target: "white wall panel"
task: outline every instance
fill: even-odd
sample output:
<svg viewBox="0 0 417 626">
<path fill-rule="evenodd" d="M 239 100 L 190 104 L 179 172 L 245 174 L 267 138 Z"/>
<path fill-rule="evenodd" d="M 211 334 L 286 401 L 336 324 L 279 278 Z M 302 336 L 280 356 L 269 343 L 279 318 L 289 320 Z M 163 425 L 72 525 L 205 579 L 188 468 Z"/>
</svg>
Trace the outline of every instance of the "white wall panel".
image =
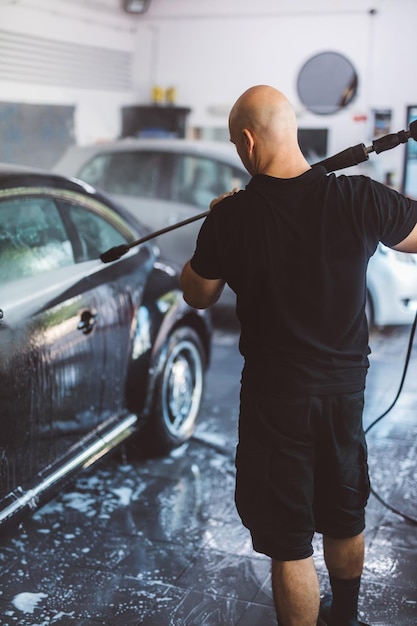
<svg viewBox="0 0 417 626">
<path fill-rule="evenodd" d="M 23 38 L 53 41 L 53 55 L 64 48 L 66 57 L 49 61 L 42 57 L 42 71 L 47 73 L 48 81 L 36 71 L 16 67 L 18 60 L 0 60 L 0 90 L 2 100 L 70 104 L 76 106 L 76 136 L 79 144 L 118 136 L 120 124 L 120 107 L 129 104 L 146 104 L 150 102 L 152 86 L 176 87 L 178 104 L 191 107 L 190 124 L 197 127 L 227 128 L 227 113 L 237 96 L 251 84 L 270 83 L 287 92 L 298 113 L 300 126 L 329 128 L 329 154 L 361 142 L 368 144 L 373 138 L 373 108 L 392 109 L 392 132 L 404 128 L 406 107 L 417 103 L 414 63 L 417 53 L 417 39 L 414 32 L 417 21 L 417 0 L 314 0 L 221 0 L 152 0 L 148 12 L 142 16 L 129 16 L 122 11 L 120 0 L 0 0 L 0 29 Z M 296 86 L 297 75 L 304 62 L 312 55 L 329 49 L 346 55 L 356 67 L 359 80 L 358 96 L 346 110 L 330 116 L 314 115 L 305 110 L 298 97 Z M 402 170 L 403 151 L 401 147 L 371 158 L 363 168 L 382 179 L 385 171 L 390 170 L 399 178 Z M 78 78 L 73 69 L 84 52 L 86 61 Z M 68 68 L 67 83 L 62 76 L 54 82 L 54 71 L 65 73 L 64 64 Z M 97 52 L 97 61 L 87 60 L 89 50 Z M 6 76 L 5 64 L 10 69 L 13 64 L 16 71 Z M 42 56 L 38 48 L 35 56 Z"/>
<path fill-rule="evenodd" d="M 131 87 L 132 52 L 77 43 L 65 42 L 53 39 L 7 31 L 0 29 L 0 80 L 15 81 L 23 83 L 32 83 L 115 91 L 129 91 Z"/>
</svg>

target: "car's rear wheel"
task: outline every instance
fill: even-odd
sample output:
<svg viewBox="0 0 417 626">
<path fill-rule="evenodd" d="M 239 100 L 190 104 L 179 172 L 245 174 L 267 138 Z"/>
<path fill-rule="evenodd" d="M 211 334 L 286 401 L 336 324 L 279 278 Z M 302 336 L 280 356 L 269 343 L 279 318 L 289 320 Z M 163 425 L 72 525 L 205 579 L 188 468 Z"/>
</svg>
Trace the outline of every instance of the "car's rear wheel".
<svg viewBox="0 0 417 626">
<path fill-rule="evenodd" d="M 171 334 L 162 350 L 157 369 L 157 375 L 151 412 L 147 423 L 142 434 L 146 439 L 147 450 L 151 454 L 163 454 L 182 444 L 190 438 L 195 428 L 203 394 L 206 363 L 206 355 L 198 334 L 192 329 L 188 327 L 179 327 Z"/>
</svg>

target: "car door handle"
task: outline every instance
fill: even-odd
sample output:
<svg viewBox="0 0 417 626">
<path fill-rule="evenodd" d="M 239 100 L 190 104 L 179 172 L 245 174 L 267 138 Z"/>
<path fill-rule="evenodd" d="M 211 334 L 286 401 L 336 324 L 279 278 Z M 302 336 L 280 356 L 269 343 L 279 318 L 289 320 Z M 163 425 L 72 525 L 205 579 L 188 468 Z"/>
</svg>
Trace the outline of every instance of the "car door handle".
<svg viewBox="0 0 417 626">
<path fill-rule="evenodd" d="M 96 322 L 97 316 L 96 314 L 91 313 L 91 311 L 85 311 L 81 314 L 81 318 L 76 328 L 84 333 L 82 334 L 87 334 L 91 333 Z"/>
</svg>

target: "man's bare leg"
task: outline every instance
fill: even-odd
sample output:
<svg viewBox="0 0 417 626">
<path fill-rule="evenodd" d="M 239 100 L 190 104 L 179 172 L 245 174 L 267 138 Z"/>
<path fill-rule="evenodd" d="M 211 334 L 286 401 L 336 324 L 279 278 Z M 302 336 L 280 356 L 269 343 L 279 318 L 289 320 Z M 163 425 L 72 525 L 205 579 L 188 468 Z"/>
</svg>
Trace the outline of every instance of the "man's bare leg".
<svg viewBox="0 0 417 626">
<path fill-rule="evenodd" d="M 352 579 L 362 575 L 364 560 L 364 549 L 365 545 L 364 538 L 364 534 L 360 533 L 354 537 L 345 539 L 336 539 L 323 536 L 324 557 L 326 565 L 330 575 L 340 579 Z"/>
<path fill-rule="evenodd" d="M 320 598 L 319 584 L 313 558 L 309 558 L 293 561 L 282 561 L 272 560 L 272 585 L 275 607 L 280 626 L 316 626 L 318 617 Z"/>
</svg>

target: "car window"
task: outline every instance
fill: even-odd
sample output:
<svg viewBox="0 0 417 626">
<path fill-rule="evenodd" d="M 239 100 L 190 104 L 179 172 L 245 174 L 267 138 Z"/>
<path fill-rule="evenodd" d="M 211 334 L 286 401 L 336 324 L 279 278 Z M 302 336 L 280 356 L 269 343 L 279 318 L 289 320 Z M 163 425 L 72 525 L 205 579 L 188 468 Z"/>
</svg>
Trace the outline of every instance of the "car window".
<svg viewBox="0 0 417 626">
<path fill-rule="evenodd" d="M 56 206 L 52 199 L 39 196 L 24 196 L 17 198 L 0 200 L 0 274 L 2 283 L 35 275 L 70 265 L 74 263 L 74 259 L 72 247 Z"/>
<path fill-rule="evenodd" d="M 91 159 L 84 165 L 81 168 L 77 173 L 77 177 L 94 186 L 103 186 L 102 182 L 104 179 L 107 166 L 110 158 L 110 154 L 99 154 Z"/>
<path fill-rule="evenodd" d="M 78 171 L 79 178 L 110 193 L 127 195 L 148 198 L 166 198 L 167 179 L 168 155 L 162 152 L 152 151 L 130 151 L 100 154 L 96 156 Z"/>
<path fill-rule="evenodd" d="M 248 175 L 234 167 L 211 158 L 180 154 L 175 157 L 172 193 L 171 200 L 187 203 L 207 210 L 212 199 L 235 188 L 243 188 L 249 179 Z"/>
<path fill-rule="evenodd" d="M 64 203 L 66 212 L 70 217 L 76 228 L 81 242 L 82 252 L 82 261 L 98 259 L 101 254 L 107 250 L 115 246 L 127 243 L 126 237 L 110 223 L 98 214 L 84 207 L 68 203 Z"/>
</svg>

